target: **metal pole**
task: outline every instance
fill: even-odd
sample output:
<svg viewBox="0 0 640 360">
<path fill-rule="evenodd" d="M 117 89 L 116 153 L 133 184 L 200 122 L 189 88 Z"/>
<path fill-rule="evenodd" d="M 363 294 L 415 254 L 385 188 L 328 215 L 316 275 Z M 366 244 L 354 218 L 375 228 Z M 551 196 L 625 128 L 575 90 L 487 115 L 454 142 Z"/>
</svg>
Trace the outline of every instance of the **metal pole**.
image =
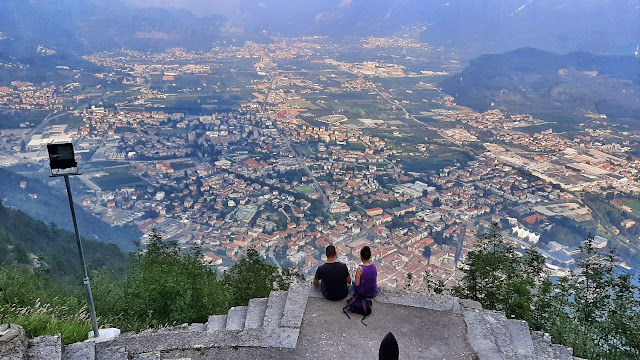
<svg viewBox="0 0 640 360">
<path fill-rule="evenodd" d="M 87 288 L 88 296 L 88 300 L 90 308 L 90 312 L 92 320 L 92 324 L 94 335 L 94 337 L 98 337 L 99 333 L 94 305 L 93 300 L 91 288 L 90 284 L 85 260 L 82 246 L 78 230 L 77 223 L 71 191 L 70 185 L 69 178 L 68 174 L 63 174 L 65 181 L 73 223 L 77 245 L 81 262 L 84 272 L 84 277 L 83 281 Z"/>
</svg>

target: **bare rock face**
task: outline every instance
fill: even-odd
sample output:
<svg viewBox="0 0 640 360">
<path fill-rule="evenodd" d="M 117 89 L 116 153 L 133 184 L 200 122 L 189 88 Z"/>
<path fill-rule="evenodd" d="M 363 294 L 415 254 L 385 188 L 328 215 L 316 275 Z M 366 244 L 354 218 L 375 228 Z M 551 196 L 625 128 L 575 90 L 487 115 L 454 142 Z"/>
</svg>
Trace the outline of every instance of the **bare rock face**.
<svg viewBox="0 0 640 360">
<path fill-rule="evenodd" d="M 24 330 L 21 326 L 14 324 L 0 324 L 0 359 L 7 360 L 22 360 L 26 358 L 28 342 Z"/>
</svg>

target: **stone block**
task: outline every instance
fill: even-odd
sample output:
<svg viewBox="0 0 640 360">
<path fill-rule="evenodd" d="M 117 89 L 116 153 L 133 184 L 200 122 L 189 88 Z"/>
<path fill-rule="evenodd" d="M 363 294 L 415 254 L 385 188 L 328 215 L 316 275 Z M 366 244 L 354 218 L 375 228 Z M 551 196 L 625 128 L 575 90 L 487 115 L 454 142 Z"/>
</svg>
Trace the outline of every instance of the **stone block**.
<svg viewBox="0 0 640 360">
<path fill-rule="evenodd" d="M 96 360 L 128 360 L 129 358 L 127 350 L 124 346 L 107 346 L 103 347 L 96 347 Z"/>
<path fill-rule="evenodd" d="M 451 296 L 438 294 L 429 294 L 417 293 L 400 290 L 392 290 L 380 289 L 379 294 L 374 298 L 379 302 L 406 306 L 410 306 L 434 310 L 445 311 L 460 310 L 461 306 L 457 298 Z"/>
<path fill-rule="evenodd" d="M 208 321 L 206 325 L 206 331 L 212 331 L 221 330 L 225 328 L 226 327 L 227 319 L 227 315 L 211 315 L 213 316 L 209 316 Z"/>
<path fill-rule="evenodd" d="M 289 289 L 280 325 L 281 327 L 300 328 L 302 322 L 302 318 L 305 311 L 309 293 L 310 290 L 308 286 L 297 286 Z"/>
<path fill-rule="evenodd" d="M 467 326 L 467 339 L 471 347 L 478 357 L 478 360 L 499 360 L 504 359 L 504 356 L 494 341 L 491 326 L 482 311 L 473 309 L 474 310 L 465 310 L 463 313 L 465 322 Z"/>
<path fill-rule="evenodd" d="M 467 299 L 459 299 L 459 303 L 462 309 L 475 309 L 482 310 L 482 304 L 478 302 L 473 300 Z"/>
<path fill-rule="evenodd" d="M 27 341 L 24 329 L 20 326 L 15 324 L 0 324 L 0 359 L 7 360 L 22 360 L 26 358 L 27 353 L 28 341 Z"/>
<path fill-rule="evenodd" d="M 161 360 L 161 353 L 159 352 L 147 352 L 149 353 L 144 353 L 138 354 L 132 357 L 132 360 Z"/>
<path fill-rule="evenodd" d="M 561 346 L 563 345 L 552 344 L 551 347 L 553 351 L 553 353 L 554 359 L 559 360 L 573 360 L 573 349 L 569 347 Z"/>
<path fill-rule="evenodd" d="M 506 359 L 517 359 L 516 351 L 513 347 L 512 340 L 507 325 L 507 320 L 504 314 L 505 313 L 492 311 L 483 310 L 484 315 L 488 324 L 489 324 L 493 336 L 493 340 L 496 345 L 504 355 Z"/>
<path fill-rule="evenodd" d="M 42 336 L 29 340 L 29 344 L 27 352 L 27 357 L 31 360 L 47 360 L 62 359 L 62 352 L 61 335 L 54 335 L 52 336 Z"/>
<path fill-rule="evenodd" d="M 196 331 L 200 332 L 208 330 L 207 329 L 207 324 L 196 323 L 192 323 L 191 325 L 190 323 L 186 330 L 189 331 Z"/>
<path fill-rule="evenodd" d="M 246 318 L 248 306 L 239 306 L 237 307 L 232 307 L 228 312 L 227 317 L 226 330 L 243 330 Z"/>
<path fill-rule="evenodd" d="M 518 359 L 529 360 L 535 360 L 535 354 L 534 347 L 529 327 L 527 322 L 522 320 L 508 319 L 507 322 L 507 330 L 511 338 L 512 345 L 514 349 Z"/>
<path fill-rule="evenodd" d="M 80 342 L 78 343 L 71 344 L 63 348 L 62 359 L 65 360 L 95 360 L 96 356 L 95 343 L 91 342 Z"/>
<path fill-rule="evenodd" d="M 265 328 L 275 328 L 279 327 L 284 311 L 286 303 L 287 297 L 287 292 L 283 291 L 271 291 L 267 304 L 263 326 Z"/>
<path fill-rule="evenodd" d="M 249 301 L 245 323 L 244 328 L 247 329 L 257 329 L 262 327 L 263 325 L 268 299 L 266 298 L 254 298 Z"/>
<path fill-rule="evenodd" d="M 553 350 L 551 347 L 551 339 L 549 335 L 540 331 L 531 331 L 531 336 L 534 348 L 534 351 L 537 359 L 543 360 L 548 359 L 553 359 Z"/>
</svg>

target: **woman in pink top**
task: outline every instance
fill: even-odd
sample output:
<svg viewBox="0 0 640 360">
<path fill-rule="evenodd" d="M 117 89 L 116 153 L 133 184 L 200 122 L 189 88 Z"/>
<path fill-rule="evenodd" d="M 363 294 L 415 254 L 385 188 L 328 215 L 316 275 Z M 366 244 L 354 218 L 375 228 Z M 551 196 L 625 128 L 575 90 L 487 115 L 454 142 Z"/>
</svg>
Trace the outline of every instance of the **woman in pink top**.
<svg viewBox="0 0 640 360">
<path fill-rule="evenodd" d="M 362 263 L 356 271 L 355 279 L 353 281 L 354 294 L 364 297 L 375 297 L 378 291 L 377 282 L 377 270 L 375 264 L 370 262 L 371 256 L 371 250 L 368 246 L 364 246 L 360 252 Z"/>
</svg>

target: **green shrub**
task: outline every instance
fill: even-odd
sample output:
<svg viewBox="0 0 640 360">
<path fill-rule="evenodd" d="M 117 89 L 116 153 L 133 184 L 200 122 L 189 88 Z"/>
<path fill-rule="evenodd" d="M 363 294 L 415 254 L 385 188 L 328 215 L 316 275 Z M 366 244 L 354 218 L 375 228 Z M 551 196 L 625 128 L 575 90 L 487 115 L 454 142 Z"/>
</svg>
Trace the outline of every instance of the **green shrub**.
<svg viewBox="0 0 640 360">
<path fill-rule="evenodd" d="M 0 323 L 15 323 L 24 327 L 27 336 L 32 337 L 47 335 L 62 334 L 63 342 L 68 343 L 85 340 L 91 328 L 91 324 L 87 309 L 84 304 L 85 298 L 78 293 L 78 289 L 74 289 L 54 283 L 39 271 L 33 271 L 15 264 L 0 269 Z"/>
<path fill-rule="evenodd" d="M 270 291 L 277 289 L 284 290 L 302 276 L 289 270 L 281 270 L 264 262 L 253 248 L 227 272 L 221 275 L 204 263 L 200 250 L 183 253 L 176 242 L 162 240 L 158 234 L 153 233 L 145 250 L 139 248 L 132 256 L 132 264 L 125 276 L 119 276 L 105 268 L 92 272 L 91 281 L 99 327 L 113 326 L 125 331 L 140 331 L 145 329 L 187 323 L 205 323 L 209 315 L 226 313 L 231 306 L 247 305 L 250 298 L 268 296 Z M 69 288 L 56 283 L 39 271 L 13 265 L 8 267 L 0 267 L 0 323 L 16 323 L 24 327 L 29 337 L 61 333 L 64 344 L 84 340 L 91 329 L 91 322 L 86 303 L 85 287 Z"/>
<path fill-rule="evenodd" d="M 61 334 L 62 342 L 67 344 L 86 340 L 91 329 L 91 319 L 86 307 L 84 307 L 79 310 L 72 310 L 63 306 L 54 306 L 37 301 L 34 305 L 27 307 L 20 307 L 8 305 L 0 307 L 0 323 L 14 323 L 23 327 L 28 338 L 47 335 Z"/>
</svg>

